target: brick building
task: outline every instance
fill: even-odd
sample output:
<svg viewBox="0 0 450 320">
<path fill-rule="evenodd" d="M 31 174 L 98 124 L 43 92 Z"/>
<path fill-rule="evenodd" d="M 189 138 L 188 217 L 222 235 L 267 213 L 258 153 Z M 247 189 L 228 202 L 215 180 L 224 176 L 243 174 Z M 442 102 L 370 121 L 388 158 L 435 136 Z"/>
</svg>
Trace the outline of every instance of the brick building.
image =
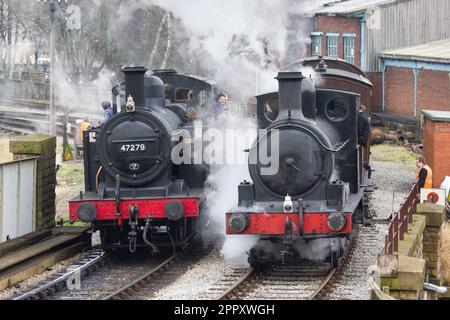
<svg viewBox="0 0 450 320">
<path fill-rule="evenodd" d="M 313 29 L 311 33 L 311 45 L 308 52 L 310 56 L 325 56 L 342 59 L 354 64 L 366 72 L 367 47 L 368 43 L 367 38 L 368 31 L 372 29 L 374 25 L 371 11 L 379 5 L 392 2 L 392 0 L 350 0 L 348 1 L 331 1 L 318 10 L 314 16 Z"/>
<path fill-rule="evenodd" d="M 309 52 L 311 56 L 326 56 L 334 58 L 339 58 L 361 67 L 361 39 L 360 18 L 341 16 L 334 16 L 316 15 L 314 22 L 314 30 L 311 34 L 311 45 Z"/>
<path fill-rule="evenodd" d="M 424 110 L 422 113 L 424 117 L 424 155 L 433 171 L 433 183 L 434 187 L 439 188 L 446 176 L 450 176 L 450 163 L 449 159 L 450 151 L 450 112 L 444 111 Z"/>
<path fill-rule="evenodd" d="M 409 70 L 398 70 L 383 84 L 383 72 L 390 72 L 394 70 L 385 70 L 385 66 L 380 58 L 384 53 L 402 48 L 408 48 L 426 44 L 436 41 L 450 39 L 450 29 L 448 25 L 448 18 L 450 14 L 450 0 L 339 0 L 335 1 L 331 1 L 323 6 L 314 14 L 311 33 L 311 44 L 307 49 L 307 56 L 329 56 L 343 59 L 358 66 L 368 75 L 374 86 L 372 106 L 375 112 L 396 112 L 395 114 L 404 114 L 402 110 L 395 107 L 387 111 L 389 101 L 383 100 L 383 89 L 384 85 L 389 85 L 389 80 L 397 79 L 396 88 L 392 87 L 392 92 L 402 87 L 401 83 L 414 81 L 414 74 L 409 74 Z M 416 111 L 406 113 L 412 117 L 420 115 L 420 107 L 431 109 L 445 109 L 443 98 L 420 96 L 428 90 L 419 90 L 416 99 L 418 104 Z M 428 85 L 427 77 L 445 79 L 445 73 L 439 74 L 431 72 L 436 70 L 424 68 L 423 74 L 417 78 L 418 86 L 424 88 Z M 414 96 L 409 95 L 405 98 L 409 106 L 414 103 Z M 448 80 L 440 81 L 439 86 L 443 88 Z"/>
<path fill-rule="evenodd" d="M 450 111 L 450 40 L 438 41 L 419 46 L 387 51 L 381 54 L 380 58 L 382 70 L 381 85 L 382 91 L 382 110 L 390 114 L 399 115 L 409 117 L 420 117 L 422 110 L 428 109 L 446 111 Z"/>
</svg>

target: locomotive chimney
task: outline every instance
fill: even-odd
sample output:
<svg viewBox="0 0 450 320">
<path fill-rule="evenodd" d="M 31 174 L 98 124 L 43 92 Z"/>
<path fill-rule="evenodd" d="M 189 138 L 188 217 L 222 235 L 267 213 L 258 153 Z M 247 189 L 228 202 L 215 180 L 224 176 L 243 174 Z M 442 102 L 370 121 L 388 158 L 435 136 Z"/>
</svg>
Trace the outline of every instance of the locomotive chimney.
<svg viewBox="0 0 450 320">
<path fill-rule="evenodd" d="M 277 120 L 294 119 L 299 120 L 303 120 L 306 118 L 315 118 L 315 90 L 311 81 L 305 78 L 301 72 L 280 72 L 276 78 L 279 83 L 279 105 L 280 111 Z"/>
<path fill-rule="evenodd" d="M 125 88 L 126 94 L 125 101 L 131 95 L 137 108 L 141 108 L 145 107 L 145 98 L 144 77 L 147 69 L 143 67 L 124 67 L 122 70 L 125 76 Z"/>
<path fill-rule="evenodd" d="M 280 72 L 276 78 L 279 83 L 279 105 L 280 111 L 277 120 L 282 120 L 290 118 L 300 120 L 304 119 L 304 115 L 302 109 L 302 82 L 305 78 L 301 72 Z"/>
</svg>

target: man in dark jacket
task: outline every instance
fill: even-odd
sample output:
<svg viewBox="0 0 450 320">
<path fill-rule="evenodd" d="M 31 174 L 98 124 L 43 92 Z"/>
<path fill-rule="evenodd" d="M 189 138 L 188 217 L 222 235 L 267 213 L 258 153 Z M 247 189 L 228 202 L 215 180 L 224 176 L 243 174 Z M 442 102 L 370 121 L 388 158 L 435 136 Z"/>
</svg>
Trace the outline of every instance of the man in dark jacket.
<svg viewBox="0 0 450 320">
<path fill-rule="evenodd" d="M 213 105 L 213 112 L 216 117 L 227 113 L 228 111 L 226 107 L 226 105 L 228 101 L 228 96 L 224 93 L 220 93 L 217 97 L 215 102 Z"/>
<path fill-rule="evenodd" d="M 203 114 L 203 118 L 206 119 L 210 118 L 214 118 L 216 119 L 221 117 L 222 116 L 227 116 L 228 112 L 226 105 L 228 101 L 228 96 L 224 93 L 220 93 L 213 102 L 208 103 Z"/>
<path fill-rule="evenodd" d="M 369 136 L 371 128 L 370 124 L 370 120 L 366 113 L 366 108 L 363 104 L 362 106 L 361 104 L 358 117 L 358 143 L 362 146 L 366 148 L 368 143 Z"/>
</svg>

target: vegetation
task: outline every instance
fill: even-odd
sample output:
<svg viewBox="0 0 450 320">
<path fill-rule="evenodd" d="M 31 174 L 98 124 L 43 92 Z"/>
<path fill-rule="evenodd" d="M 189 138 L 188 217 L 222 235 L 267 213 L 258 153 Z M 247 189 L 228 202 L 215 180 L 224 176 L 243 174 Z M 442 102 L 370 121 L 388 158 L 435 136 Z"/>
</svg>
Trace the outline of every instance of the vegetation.
<svg viewBox="0 0 450 320">
<path fill-rule="evenodd" d="M 153 69 L 159 69 L 167 66 L 176 67 L 187 73 L 199 73 L 198 67 L 200 63 L 194 54 L 190 54 L 188 47 L 190 41 L 179 19 L 158 6 L 148 5 L 139 5 L 136 1 L 124 0 L 101 0 L 97 1 L 79 0 L 75 6 L 80 9 L 74 11 L 73 2 L 56 2 L 54 22 L 55 30 L 57 60 L 63 65 L 66 75 L 74 81 L 84 82 L 96 79 L 100 72 L 106 68 L 119 74 L 120 68 L 123 64 L 145 65 Z M 0 69 L 6 78 L 12 79 L 15 72 L 34 72 L 38 70 L 38 58 L 49 58 L 50 10 L 49 2 L 6 0 L 0 0 Z M 20 60 L 20 71 L 16 64 Z M 79 25 L 70 29 L 69 25 Z"/>
<path fill-rule="evenodd" d="M 83 163 L 80 161 L 73 161 L 71 162 L 66 162 L 61 165 L 57 173 L 57 177 L 56 198 L 56 217 L 57 221 L 63 219 L 65 222 L 69 220 L 69 208 L 68 201 L 79 194 L 79 192 L 84 190 L 84 178 Z"/>
<path fill-rule="evenodd" d="M 382 144 L 380 145 L 376 145 L 371 147 L 372 161 L 389 162 L 402 163 L 414 172 L 416 170 L 415 161 L 417 154 L 414 153 L 401 146 L 386 144 Z"/>
</svg>

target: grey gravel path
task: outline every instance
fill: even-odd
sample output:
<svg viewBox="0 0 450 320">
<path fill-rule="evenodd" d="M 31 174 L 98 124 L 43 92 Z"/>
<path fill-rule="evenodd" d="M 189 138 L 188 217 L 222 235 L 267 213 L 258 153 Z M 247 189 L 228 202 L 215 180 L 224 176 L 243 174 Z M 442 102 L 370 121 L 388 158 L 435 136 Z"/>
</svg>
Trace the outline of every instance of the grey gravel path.
<svg viewBox="0 0 450 320">
<path fill-rule="evenodd" d="M 373 169 L 376 170 L 373 174 L 373 182 L 377 188 L 373 194 L 373 199 L 371 202 L 372 213 L 375 214 L 376 219 L 387 219 L 393 211 L 397 211 L 404 200 L 411 190 L 416 178 L 415 173 L 410 168 L 406 167 L 402 164 L 387 162 L 373 162 L 372 165 Z"/>
<path fill-rule="evenodd" d="M 397 211 L 404 200 L 408 195 L 415 181 L 415 173 L 408 168 L 401 164 L 388 162 L 373 162 L 372 166 L 375 171 L 372 176 L 374 184 L 377 188 L 372 195 L 370 206 L 371 213 L 376 221 L 374 225 L 370 226 L 361 226 L 359 235 L 351 258 L 342 275 L 333 288 L 332 292 L 328 295 L 328 299 L 337 300 L 370 300 L 370 291 L 367 280 L 367 272 L 369 267 L 375 263 L 378 255 L 383 249 L 388 228 L 388 223 L 382 223 L 390 216 L 393 211 Z"/>
</svg>

